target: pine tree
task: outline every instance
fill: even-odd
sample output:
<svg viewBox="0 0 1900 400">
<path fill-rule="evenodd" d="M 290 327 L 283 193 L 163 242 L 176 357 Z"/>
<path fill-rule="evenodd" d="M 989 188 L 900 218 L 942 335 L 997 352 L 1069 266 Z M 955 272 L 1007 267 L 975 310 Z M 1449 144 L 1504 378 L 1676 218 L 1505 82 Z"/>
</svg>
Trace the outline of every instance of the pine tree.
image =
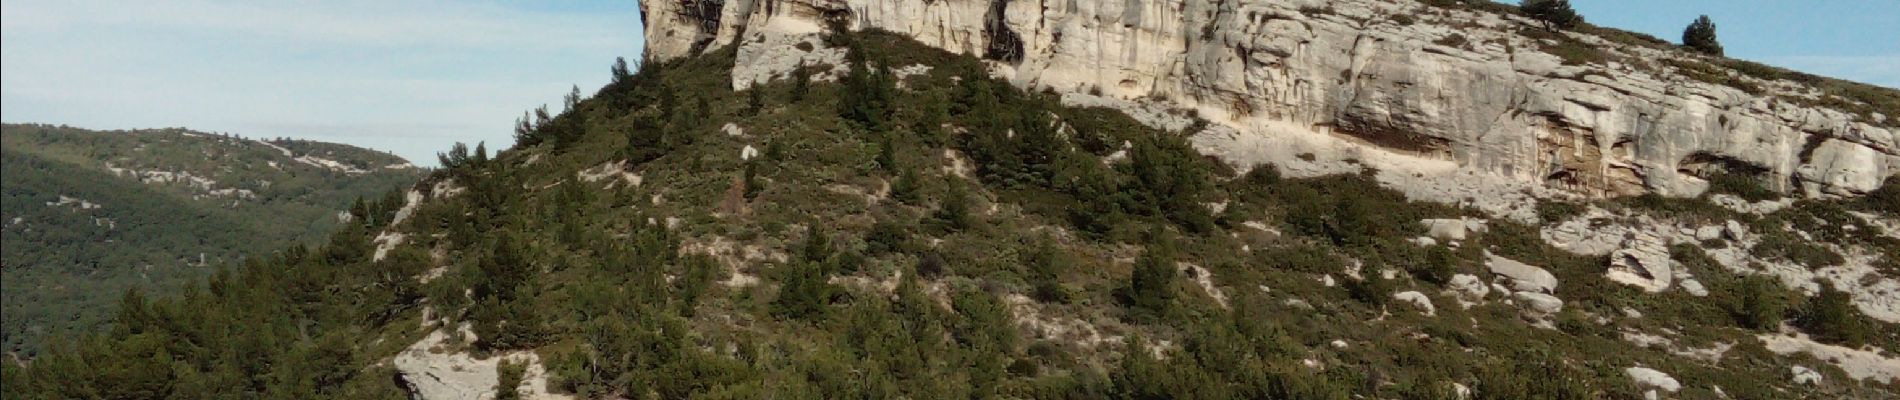
<svg viewBox="0 0 1900 400">
<path fill-rule="evenodd" d="M 790 93 L 790 101 L 794 103 L 801 101 L 808 94 L 811 81 L 811 72 L 806 66 L 801 63 L 793 69 L 793 77 L 792 87 Z"/>
<path fill-rule="evenodd" d="M 617 57 L 611 69 L 612 84 L 618 84 L 629 81 L 632 76 L 627 62 L 624 57 Z"/>
<path fill-rule="evenodd" d="M 1779 329 L 1787 307 L 1787 298 L 1781 285 L 1776 279 L 1756 275 L 1741 278 L 1739 298 L 1734 313 L 1740 324 L 1744 327 L 1761 331 L 1773 331 Z"/>
<path fill-rule="evenodd" d="M 1820 341 L 1857 346 L 1864 338 L 1864 331 L 1859 314 L 1855 307 L 1850 294 L 1835 288 L 1831 285 L 1823 283 L 1821 292 L 1815 297 L 1809 300 L 1798 322 L 1801 327 Z"/>
<path fill-rule="evenodd" d="M 1027 278 L 1032 287 L 1033 296 L 1036 300 L 1045 302 L 1064 303 L 1068 300 L 1067 292 L 1060 283 L 1060 274 L 1066 267 L 1066 260 L 1061 259 L 1063 254 L 1054 246 L 1052 239 L 1045 237 L 1038 240 L 1033 249 L 1028 252 L 1024 262 L 1027 266 Z"/>
<path fill-rule="evenodd" d="M 1165 232 L 1157 228 L 1157 232 L 1152 233 L 1144 252 L 1137 260 L 1124 293 L 1125 303 L 1137 318 L 1153 318 L 1166 314 L 1176 299 L 1175 287 L 1178 273 L 1175 266 L 1175 256 L 1173 245 Z"/>
<path fill-rule="evenodd" d="M 947 182 L 948 190 L 938 209 L 933 213 L 931 218 L 936 225 L 945 230 L 954 232 L 966 229 L 972 224 L 972 220 L 968 193 L 961 183 L 952 180 Z"/>
<path fill-rule="evenodd" d="M 569 94 L 564 97 L 564 111 L 574 111 L 578 106 L 581 99 L 580 90 L 577 85 L 573 85 Z"/>
<path fill-rule="evenodd" d="M 920 191 L 921 179 L 916 169 L 908 167 L 904 167 L 900 169 L 898 176 L 892 184 L 890 191 L 890 197 L 898 202 L 906 204 L 915 204 L 920 198 Z"/>
<path fill-rule="evenodd" d="M 1718 41 L 1716 33 L 1716 26 L 1707 15 L 1702 15 L 1685 28 L 1682 39 L 1683 45 L 1693 50 L 1706 54 L 1716 56 L 1721 56 L 1725 53 L 1722 46 Z"/>
<path fill-rule="evenodd" d="M 747 105 L 745 109 L 745 115 L 751 116 L 759 114 L 763 110 L 764 106 L 763 90 L 755 85 L 752 89 L 748 91 L 748 98 Z"/>
<path fill-rule="evenodd" d="M 1562 30 L 1571 28 L 1583 22 L 1584 18 L 1575 11 L 1567 0 L 1523 0 L 1521 7 L 1524 12 L 1533 18 L 1541 21 L 1547 30 Z"/>
</svg>

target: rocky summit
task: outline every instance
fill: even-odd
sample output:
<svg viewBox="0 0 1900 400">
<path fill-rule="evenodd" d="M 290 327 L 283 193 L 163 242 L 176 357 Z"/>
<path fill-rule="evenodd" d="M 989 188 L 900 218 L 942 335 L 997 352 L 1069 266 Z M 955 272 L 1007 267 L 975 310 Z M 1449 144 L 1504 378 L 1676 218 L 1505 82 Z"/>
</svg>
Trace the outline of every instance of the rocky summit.
<svg viewBox="0 0 1900 400">
<path fill-rule="evenodd" d="M 1450 200 L 1480 192 L 1480 206 L 1516 207 L 1508 193 L 1549 190 L 1595 197 L 1645 194 L 1692 198 L 1710 187 L 1696 172 L 1711 166 L 1747 169 L 1775 190 L 1811 196 L 1851 196 L 1872 190 L 1900 170 L 1900 116 L 1867 111 L 1863 99 L 1830 90 L 1841 82 L 1694 55 L 1655 39 L 1618 31 L 1545 32 L 1529 17 L 1480 8 L 1435 6 L 1427 0 L 1157 1 L 691 0 L 641 2 L 649 56 L 663 61 L 734 44 L 741 48 L 733 85 L 743 89 L 754 76 L 783 76 L 799 61 L 822 62 L 829 52 L 784 45 L 831 27 L 892 32 L 953 53 L 979 55 L 991 60 L 992 73 L 1026 89 L 1057 91 L 1068 104 L 1112 106 L 1159 127 L 1180 128 L 1189 115 L 1211 122 L 1193 136 L 1197 148 L 1242 168 L 1269 162 L 1309 174 L 1335 171 L 1325 166 L 1352 158 L 1382 170 L 1381 179 L 1417 196 Z M 1895 103 L 1894 90 L 1856 86 L 1875 102 Z"/>
</svg>

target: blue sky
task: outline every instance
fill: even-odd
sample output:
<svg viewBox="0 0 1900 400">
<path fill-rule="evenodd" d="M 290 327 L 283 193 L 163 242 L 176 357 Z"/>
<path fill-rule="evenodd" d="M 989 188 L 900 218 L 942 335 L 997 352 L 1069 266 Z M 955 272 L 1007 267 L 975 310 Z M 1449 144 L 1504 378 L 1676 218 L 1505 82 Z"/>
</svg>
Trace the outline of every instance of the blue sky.
<svg viewBox="0 0 1900 400">
<path fill-rule="evenodd" d="M 523 111 L 542 104 L 556 106 L 572 84 L 590 93 L 608 79 L 607 69 L 616 55 L 637 59 L 642 47 L 635 0 L 383 0 L 170 0 L 166 1 L 50 0 L 8 0 L 0 3 L 0 119 L 10 122 L 44 122 L 98 129 L 182 127 L 254 137 L 293 137 L 347 143 L 394 152 L 425 166 L 452 143 L 486 141 L 494 148 L 510 145 L 512 122 Z M 1677 40 L 1684 25 L 1701 13 L 1711 15 L 1731 56 L 1899 88 L 1900 84 L 1900 2 L 1892 0 L 1572 0 L 1591 22 Z"/>
<path fill-rule="evenodd" d="M 5 0 L 0 9 L 0 113 L 6 122 L 56 123 L 96 129 L 182 127 L 254 137 L 293 137 L 347 143 L 393 152 L 420 164 L 434 164 L 434 154 L 459 141 L 510 145 L 513 121 L 524 111 L 545 103 L 558 110 L 562 96 L 575 84 L 589 94 L 607 81 L 614 56 L 637 59 L 642 50 L 638 12 L 635 1 L 583 1 L 169 0 L 163 1 Z"/>
<path fill-rule="evenodd" d="M 1776 65 L 1817 74 L 1900 88 L 1900 1 L 1892 0 L 1572 0 L 1573 6 L 1593 24 L 1649 34 L 1674 42 L 1679 41 L 1684 27 L 1700 15 L 1709 15 L 1718 26 L 1718 36 L 1728 56 Z"/>
</svg>

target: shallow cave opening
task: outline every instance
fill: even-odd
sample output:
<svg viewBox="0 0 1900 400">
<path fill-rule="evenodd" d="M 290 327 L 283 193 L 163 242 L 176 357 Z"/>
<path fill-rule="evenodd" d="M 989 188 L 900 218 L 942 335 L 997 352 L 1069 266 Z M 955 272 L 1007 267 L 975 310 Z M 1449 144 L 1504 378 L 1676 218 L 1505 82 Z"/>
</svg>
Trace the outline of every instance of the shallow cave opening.
<svg viewBox="0 0 1900 400">
<path fill-rule="evenodd" d="M 1014 63 L 1020 62 L 1024 56 L 1024 44 L 1020 36 L 1010 28 L 1005 20 L 1005 16 L 1008 0 L 991 0 L 989 9 L 985 16 L 984 34 L 987 43 L 983 58 Z"/>
</svg>

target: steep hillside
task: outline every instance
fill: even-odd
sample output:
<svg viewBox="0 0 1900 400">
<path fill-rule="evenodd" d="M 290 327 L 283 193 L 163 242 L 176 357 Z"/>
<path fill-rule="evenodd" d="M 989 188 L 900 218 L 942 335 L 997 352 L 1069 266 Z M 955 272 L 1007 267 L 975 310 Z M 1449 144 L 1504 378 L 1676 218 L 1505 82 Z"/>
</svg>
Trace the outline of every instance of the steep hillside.
<svg viewBox="0 0 1900 400">
<path fill-rule="evenodd" d="M 136 287 L 171 294 L 178 286 L 201 280 L 213 271 L 213 266 L 294 243 L 315 243 L 344 224 L 339 220 L 358 197 L 375 198 L 419 179 L 423 171 L 389 154 L 341 145 L 298 141 L 264 142 L 176 129 L 117 132 L 101 132 L 65 127 L 9 124 L 0 129 L 0 156 L 4 157 L 4 207 L 0 209 L 4 235 L 4 329 L 6 350 L 30 356 L 49 338 L 94 331 L 114 313 L 112 306 L 126 289 Z"/>
<path fill-rule="evenodd" d="M 1371 157 L 1327 163 L 1334 175 L 1308 169 L 1321 156 L 1289 157 L 1310 163 L 1245 165 L 1203 154 L 1195 134 L 1220 126 L 1192 116 L 1064 105 L 1069 94 L 1025 91 L 989 74 L 995 64 L 933 48 L 898 34 L 874 31 L 760 39 L 776 47 L 722 46 L 616 73 L 613 83 L 552 118 L 527 123 L 513 148 L 496 154 L 459 146 L 443 155 L 444 167 L 400 197 L 373 202 L 326 243 L 244 261 L 184 295 L 154 300 L 128 295 L 113 330 L 25 365 L 4 365 L 8 397 L 520 398 L 1403 398 L 1408 399 L 1633 398 L 1893 398 L 1900 387 L 1900 332 L 1893 311 L 1900 185 L 1892 180 L 1863 197 L 1790 200 L 1755 180 L 1722 178 L 1719 194 L 1690 199 L 1654 197 L 1538 202 L 1523 220 L 1478 207 L 1417 200 L 1389 185 Z M 793 66 L 781 74 L 752 74 L 769 66 Z M 1141 121 L 1184 120 L 1169 130 Z"/>
</svg>

